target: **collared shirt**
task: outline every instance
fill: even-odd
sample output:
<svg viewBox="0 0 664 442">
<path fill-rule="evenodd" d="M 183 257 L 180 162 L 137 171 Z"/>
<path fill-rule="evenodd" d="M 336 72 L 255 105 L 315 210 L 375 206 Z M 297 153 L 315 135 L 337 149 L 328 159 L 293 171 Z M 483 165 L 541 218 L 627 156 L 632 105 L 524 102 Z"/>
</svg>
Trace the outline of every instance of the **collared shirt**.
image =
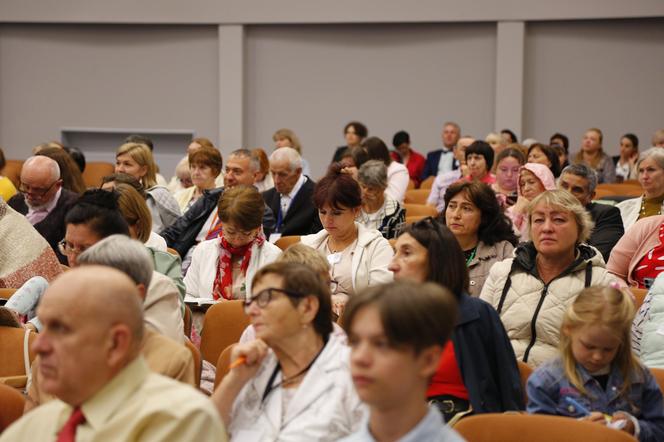
<svg viewBox="0 0 664 442">
<path fill-rule="evenodd" d="M 190 387 L 168 378 L 150 372 L 143 358 L 139 356 L 127 366 L 81 406 L 86 422 L 77 427 L 76 441 L 140 440 L 145 441 L 181 440 L 194 441 L 227 441 L 226 435 L 218 414 L 211 401 Z M 3 433 L 0 441 L 53 441 L 73 411 L 71 406 L 59 400 L 54 400 L 26 414 Z"/>
<path fill-rule="evenodd" d="M 447 172 L 452 171 L 454 167 L 454 163 L 455 159 L 454 157 L 453 150 L 443 146 L 442 151 L 438 165 L 438 175 Z"/>
<path fill-rule="evenodd" d="M 280 193 L 280 205 L 282 217 L 285 217 L 292 202 L 295 197 L 300 189 L 305 183 L 307 178 L 304 174 L 301 174 L 296 183 L 289 194 L 285 195 Z"/>
<path fill-rule="evenodd" d="M 429 411 L 425 416 L 418 424 L 399 440 L 399 442 L 416 442 L 420 441 L 441 442 L 461 442 L 466 441 L 458 433 L 444 423 L 442 416 L 435 406 L 429 405 Z M 368 419 L 358 432 L 340 440 L 340 442 L 375 442 L 376 440 L 371 433 L 369 426 Z"/>
<path fill-rule="evenodd" d="M 58 202 L 62 192 L 62 187 L 60 187 L 51 201 L 46 204 L 39 206 L 30 206 L 27 201 L 27 198 L 25 201 L 28 208 L 28 212 L 25 217 L 29 220 L 32 225 L 34 225 L 40 222 L 46 218 L 55 208 Z"/>
</svg>

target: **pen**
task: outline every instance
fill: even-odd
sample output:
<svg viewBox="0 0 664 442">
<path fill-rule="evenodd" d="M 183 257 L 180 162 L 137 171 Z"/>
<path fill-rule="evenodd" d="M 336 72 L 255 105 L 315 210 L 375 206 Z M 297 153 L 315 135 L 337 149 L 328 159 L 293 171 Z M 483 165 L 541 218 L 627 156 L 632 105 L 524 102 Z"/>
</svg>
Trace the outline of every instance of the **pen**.
<svg viewBox="0 0 664 442">
<path fill-rule="evenodd" d="M 231 370 L 245 363 L 246 363 L 246 358 L 245 356 L 241 356 L 239 357 L 229 365 L 229 370 Z"/>
</svg>

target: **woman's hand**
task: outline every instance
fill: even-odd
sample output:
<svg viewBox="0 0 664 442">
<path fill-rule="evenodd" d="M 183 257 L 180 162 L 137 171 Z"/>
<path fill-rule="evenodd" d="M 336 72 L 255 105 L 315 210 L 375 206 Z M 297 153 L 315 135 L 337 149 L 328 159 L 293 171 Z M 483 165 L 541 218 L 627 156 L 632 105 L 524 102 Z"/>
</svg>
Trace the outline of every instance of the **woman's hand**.
<svg viewBox="0 0 664 442">
<path fill-rule="evenodd" d="M 591 412 L 590 414 L 582 418 L 581 420 L 583 420 L 595 423 L 599 423 L 603 425 L 607 424 L 606 423 L 605 417 L 603 413 L 599 412 Z"/>
<path fill-rule="evenodd" d="M 233 366 L 228 375 L 233 382 L 242 386 L 255 375 L 263 360 L 267 354 L 269 348 L 265 342 L 259 339 L 249 342 L 235 345 L 231 353 L 231 366 Z M 244 361 L 241 363 L 238 361 Z"/>
<path fill-rule="evenodd" d="M 625 425 L 620 429 L 626 432 L 631 435 L 634 435 L 635 427 L 630 415 L 626 413 L 620 411 L 613 414 L 612 419 L 614 422 L 620 420 L 625 421 Z"/>
</svg>

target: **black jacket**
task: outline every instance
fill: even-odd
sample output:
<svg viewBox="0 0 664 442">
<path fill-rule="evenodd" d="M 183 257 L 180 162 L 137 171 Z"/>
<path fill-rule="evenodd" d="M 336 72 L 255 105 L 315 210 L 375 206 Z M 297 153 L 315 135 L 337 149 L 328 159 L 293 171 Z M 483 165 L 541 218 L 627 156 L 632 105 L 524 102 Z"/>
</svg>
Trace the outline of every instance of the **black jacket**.
<svg viewBox="0 0 664 442">
<path fill-rule="evenodd" d="M 622 218 L 619 209 L 610 205 L 595 203 L 591 203 L 586 207 L 592 218 L 595 223 L 595 227 L 587 243 L 598 249 L 602 255 L 605 262 L 608 262 L 611 251 L 617 242 L 624 234 L 624 230 Z"/>
<path fill-rule="evenodd" d="M 284 236 L 299 235 L 304 235 L 316 233 L 322 229 L 318 211 L 313 204 L 312 198 L 315 184 L 311 179 L 307 179 L 294 197 L 278 231 Z M 276 216 L 278 223 L 280 207 L 280 196 L 275 187 L 263 192 L 263 198 L 266 204 Z M 275 232 L 277 228 L 275 224 Z"/>
<path fill-rule="evenodd" d="M 217 188 L 204 191 L 203 196 L 198 199 L 191 207 L 170 226 L 163 230 L 160 234 L 166 240 L 168 247 L 173 248 L 184 258 L 190 248 L 196 244 L 196 237 L 204 225 L 210 214 L 217 206 L 224 189 L 222 188 Z M 266 205 L 263 217 L 263 227 L 266 237 L 271 233 L 275 223 L 274 215 Z"/>
<path fill-rule="evenodd" d="M 524 410 L 524 405 L 520 377 L 515 355 L 511 344 L 499 316 L 492 306 L 483 300 L 463 294 L 459 301 L 459 319 L 452 336 L 452 340 L 457 361 L 474 413 L 498 413 L 511 410 Z"/>
<path fill-rule="evenodd" d="M 63 188 L 60 197 L 57 202 L 55 208 L 50 212 L 46 218 L 33 226 L 47 241 L 62 264 L 68 264 L 67 258 L 61 254 L 58 247 L 58 243 L 64 238 L 66 227 L 64 221 L 66 215 L 70 208 L 75 204 L 80 196 L 76 193 Z M 27 214 L 29 210 L 22 193 L 17 193 L 7 202 L 9 206 L 23 215 Z"/>
</svg>

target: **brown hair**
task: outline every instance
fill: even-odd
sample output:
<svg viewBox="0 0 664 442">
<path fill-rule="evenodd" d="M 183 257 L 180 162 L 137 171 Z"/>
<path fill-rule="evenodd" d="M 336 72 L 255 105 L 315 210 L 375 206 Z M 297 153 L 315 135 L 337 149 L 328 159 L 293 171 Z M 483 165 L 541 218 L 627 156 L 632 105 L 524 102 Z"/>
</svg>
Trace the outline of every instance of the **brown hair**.
<svg viewBox="0 0 664 442">
<path fill-rule="evenodd" d="M 140 166 L 146 166 L 146 173 L 140 180 L 146 190 L 148 190 L 157 185 L 156 178 L 156 165 L 151 151 L 147 145 L 135 143 L 125 143 L 118 148 L 116 154 L 116 158 L 122 155 L 129 155 Z"/>
<path fill-rule="evenodd" d="M 457 314 L 458 309 L 456 300 L 449 290 L 435 283 L 418 283 L 401 281 L 370 287 L 350 298 L 342 317 L 342 326 L 352 340 L 352 324 L 358 312 L 365 307 L 373 306 L 378 310 L 384 332 L 391 346 L 411 348 L 418 354 L 427 348 L 435 345 L 444 346 L 451 334 L 456 324 Z"/>
<path fill-rule="evenodd" d="M 276 141 L 283 138 L 290 140 L 290 147 L 296 150 L 301 155 L 302 147 L 298 137 L 291 129 L 283 128 L 276 131 L 273 135 L 273 141 L 277 142 Z"/>
<path fill-rule="evenodd" d="M 263 175 L 267 175 L 269 172 L 269 160 L 265 151 L 261 148 L 256 148 L 251 150 L 251 156 L 256 159 L 257 159 L 260 165 L 260 171 Z"/>
<path fill-rule="evenodd" d="M 190 144 L 195 143 L 199 144 L 201 147 L 211 149 L 216 149 L 216 148 L 212 142 L 212 141 L 207 138 L 203 137 L 196 137 L 198 138 L 193 138 L 190 143 Z"/>
<path fill-rule="evenodd" d="M 45 156 L 52 159 L 57 162 L 60 169 L 60 173 L 63 188 L 79 194 L 82 194 L 86 189 L 80 169 L 68 153 L 62 147 L 42 147 L 35 155 Z"/>
<path fill-rule="evenodd" d="M 239 185 L 232 188 L 224 190 L 218 205 L 218 215 L 222 223 L 232 223 L 244 229 L 255 229 L 261 226 L 262 222 L 265 204 L 261 195 L 254 186 Z"/>
<path fill-rule="evenodd" d="M 0 148 L 0 174 L 6 165 L 6 161 L 4 153 L 2 148 Z"/>
<path fill-rule="evenodd" d="M 121 183 L 116 183 L 115 189 L 119 195 L 118 202 L 119 209 L 122 216 L 127 222 L 129 226 L 136 227 L 137 239 L 144 243 L 149 239 L 152 227 L 152 217 L 145 200 L 137 190 L 129 184 Z"/>
<path fill-rule="evenodd" d="M 319 303 L 318 311 L 312 322 L 315 331 L 326 341 L 333 329 L 332 320 L 331 295 L 329 285 L 323 282 L 319 275 L 312 269 L 306 265 L 293 262 L 274 262 L 263 267 L 257 271 L 252 281 L 252 286 L 255 286 L 266 274 L 274 274 L 282 278 L 282 289 L 317 298 Z M 289 299 L 294 306 L 298 305 L 301 298 L 297 298 L 289 296 Z"/>
<path fill-rule="evenodd" d="M 209 148 L 204 146 L 204 147 L 195 150 L 188 154 L 188 162 L 189 166 L 196 164 L 200 166 L 207 166 L 211 168 L 215 177 L 219 175 L 223 167 L 223 160 L 221 154 L 217 148 Z"/>
<path fill-rule="evenodd" d="M 334 163 L 330 167 L 326 176 L 319 181 L 315 186 L 313 196 L 313 200 L 314 204 L 317 209 L 322 209 L 326 204 L 336 209 L 344 207 L 349 208 L 355 208 L 361 206 L 361 190 L 358 183 L 351 175 L 341 172 L 342 166 L 340 163 Z"/>
<path fill-rule="evenodd" d="M 102 178 L 100 187 L 107 183 L 113 182 L 116 184 L 126 184 L 132 186 L 145 200 L 146 196 L 146 193 L 144 188 L 140 181 L 131 175 L 123 173 L 112 173 L 114 174 L 107 175 Z"/>
</svg>

